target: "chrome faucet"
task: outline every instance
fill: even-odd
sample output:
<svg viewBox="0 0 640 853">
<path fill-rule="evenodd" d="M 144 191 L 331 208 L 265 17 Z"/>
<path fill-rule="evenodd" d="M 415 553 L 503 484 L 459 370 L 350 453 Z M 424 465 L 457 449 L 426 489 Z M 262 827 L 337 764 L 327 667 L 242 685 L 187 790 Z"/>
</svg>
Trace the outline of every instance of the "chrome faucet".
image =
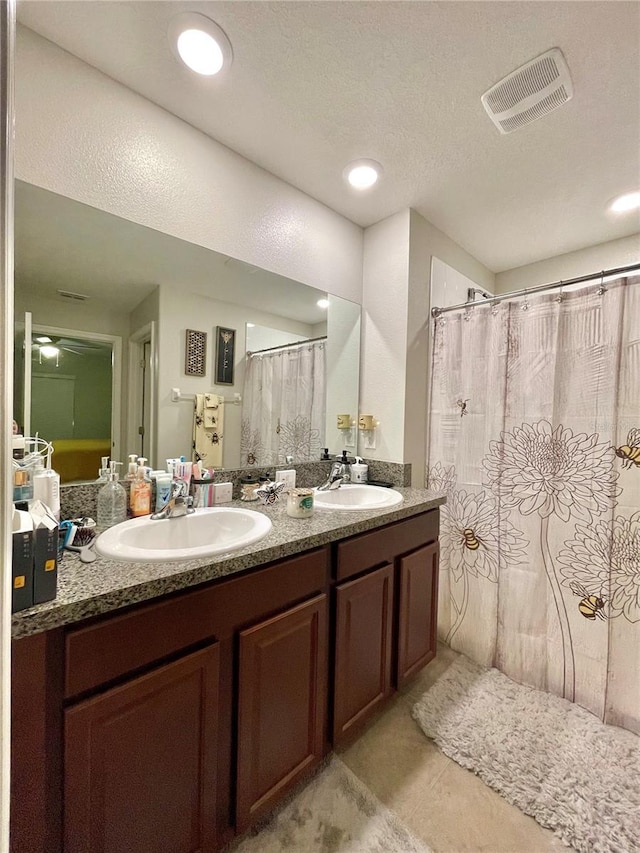
<svg viewBox="0 0 640 853">
<path fill-rule="evenodd" d="M 344 483 L 349 483 L 351 478 L 350 473 L 350 463 L 344 453 L 343 457 L 334 461 L 328 479 L 316 490 L 321 491 L 336 490 Z"/>
<path fill-rule="evenodd" d="M 172 480 L 171 491 L 169 498 L 162 508 L 151 515 L 152 520 L 170 519 L 184 516 L 195 512 L 193 506 L 193 499 L 188 493 L 189 485 L 186 481 L 180 480 Z"/>
</svg>

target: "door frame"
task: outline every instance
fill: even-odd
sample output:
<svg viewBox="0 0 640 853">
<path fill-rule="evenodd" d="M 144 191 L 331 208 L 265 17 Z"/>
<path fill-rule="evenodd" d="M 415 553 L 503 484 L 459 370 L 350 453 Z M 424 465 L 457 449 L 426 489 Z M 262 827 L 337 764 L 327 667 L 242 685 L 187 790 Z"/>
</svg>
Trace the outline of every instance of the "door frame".
<svg viewBox="0 0 640 853">
<path fill-rule="evenodd" d="M 79 339 L 111 344 L 112 350 L 112 394 L 111 417 L 111 459 L 120 459 L 121 451 L 122 374 L 122 337 L 83 330 L 63 328 L 45 325 L 32 321 L 32 333 L 39 332 L 49 335 L 64 337 L 71 337 Z"/>
<path fill-rule="evenodd" d="M 128 411 L 126 435 L 128 448 L 132 448 L 137 446 L 139 436 L 137 429 L 141 422 L 142 414 L 141 402 L 143 390 L 140 363 L 144 356 L 144 344 L 148 342 L 150 346 L 150 389 L 149 412 L 150 434 L 148 438 L 148 464 L 155 468 L 162 467 L 156 457 L 157 403 L 157 376 L 158 372 L 157 339 L 157 321 L 151 321 L 133 332 L 128 338 Z"/>
<path fill-rule="evenodd" d="M 11 565 L 13 494 L 12 448 L 13 393 L 14 273 L 14 78 L 16 11 L 15 0 L 1 0 L 0 5 L 0 138 L 2 142 L 0 149 L 0 300 L 2 315 L 0 326 L 0 349 L 3 365 L 0 369 L 0 407 L 2 426 L 0 434 L 0 557 L 3 568 Z M 5 570 L 0 575 L 0 850 L 9 850 L 10 714 L 11 644 L 11 601 L 12 593 L 11 572 Z"/>
</svg>

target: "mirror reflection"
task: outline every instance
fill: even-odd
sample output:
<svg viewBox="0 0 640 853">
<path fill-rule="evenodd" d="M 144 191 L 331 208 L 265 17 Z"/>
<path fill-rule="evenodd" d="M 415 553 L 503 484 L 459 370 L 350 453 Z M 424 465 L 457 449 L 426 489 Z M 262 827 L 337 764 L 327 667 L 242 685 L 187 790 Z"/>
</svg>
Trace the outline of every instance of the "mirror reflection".
<svg viewBox="0 0 640 853">
<path fill-rule="evenodd" d="M 338 428 L 338 413 L 357 414 L 360 336 L 360 306 L 229 257 L 161 233 L 20 181 L 16 182 L 15 267 L 16 354 L 15 359 L 15 419 L 22 428 L 54 442 L 63 481 L 96 479 L 102 454 L 125 462 L 127 454 L 144 455 L 154 467 L 165 467 L 165 460 L 205 449 L 203 465 L 227 469 L 253 464 L 284 464 L 290 455 L 297 462 L 318 458 L 324 446 L 332 453 L 355 447 L 355 430 Z M 204 405 L 200 424 L 194 414 L 197 399 Z M 203 333 L 194 337 L 187 351 L 187 330 Z"/>
</svg>

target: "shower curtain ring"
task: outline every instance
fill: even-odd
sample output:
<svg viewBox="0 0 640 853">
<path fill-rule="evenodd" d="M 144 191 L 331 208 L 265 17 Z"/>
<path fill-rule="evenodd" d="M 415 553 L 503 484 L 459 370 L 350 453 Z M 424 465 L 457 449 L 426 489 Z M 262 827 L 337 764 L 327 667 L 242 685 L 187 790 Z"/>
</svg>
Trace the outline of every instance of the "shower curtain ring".
<svg viewBox="0 0 640 853">
<path fill-rule="evenodd" d="M 563 291 L 562 293 L 563 282 L 564 281 L 560 280 L 559 291 L 555 301 L 558 303 L 562 303 L 564 298 Z"/>
<path fill-rule="evenodd" d="M 607 292 L 607 288 L 604 285 L 604 269 L 601 274 L 601 280 L 600 285 L 598 291 L 597 290 L 598 295 L 602 295 Z"/>
<path fill-rule="evenodd" d="M 521 308 L 522 311 L 526 311 L 529 309 L 528 296 L 527 290 L 528 289 L 524 288 L 524 300 L 522 305 Z"/>
</svg>

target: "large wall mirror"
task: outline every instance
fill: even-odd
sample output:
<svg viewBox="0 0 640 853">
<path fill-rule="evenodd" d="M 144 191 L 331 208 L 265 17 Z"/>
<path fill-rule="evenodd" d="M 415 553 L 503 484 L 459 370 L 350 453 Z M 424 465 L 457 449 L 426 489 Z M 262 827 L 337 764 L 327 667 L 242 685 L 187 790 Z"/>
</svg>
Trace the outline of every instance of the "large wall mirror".
<svg viewBox="0 0 640 853">
<path fill-rule="evenodd" d="M 102 454 L 125 462 L 128 454 L 144 455 L 154 467 L 165 467 L 165 459 L 192 454 L 193 441 L 205 467 L 235 468 L 247 465 L 278 465 L 320 458 L 321 449 L 355 451 L 360 345 L 360 305 L 25 183 L 17 181 L 15 204 L 15 418 L 21 428 L 55 443 L 54 465 L 66 481 L 95 479 Z M 187 331 L 206 334 L 194 336 L 187 350 Z"/>
</svg>

